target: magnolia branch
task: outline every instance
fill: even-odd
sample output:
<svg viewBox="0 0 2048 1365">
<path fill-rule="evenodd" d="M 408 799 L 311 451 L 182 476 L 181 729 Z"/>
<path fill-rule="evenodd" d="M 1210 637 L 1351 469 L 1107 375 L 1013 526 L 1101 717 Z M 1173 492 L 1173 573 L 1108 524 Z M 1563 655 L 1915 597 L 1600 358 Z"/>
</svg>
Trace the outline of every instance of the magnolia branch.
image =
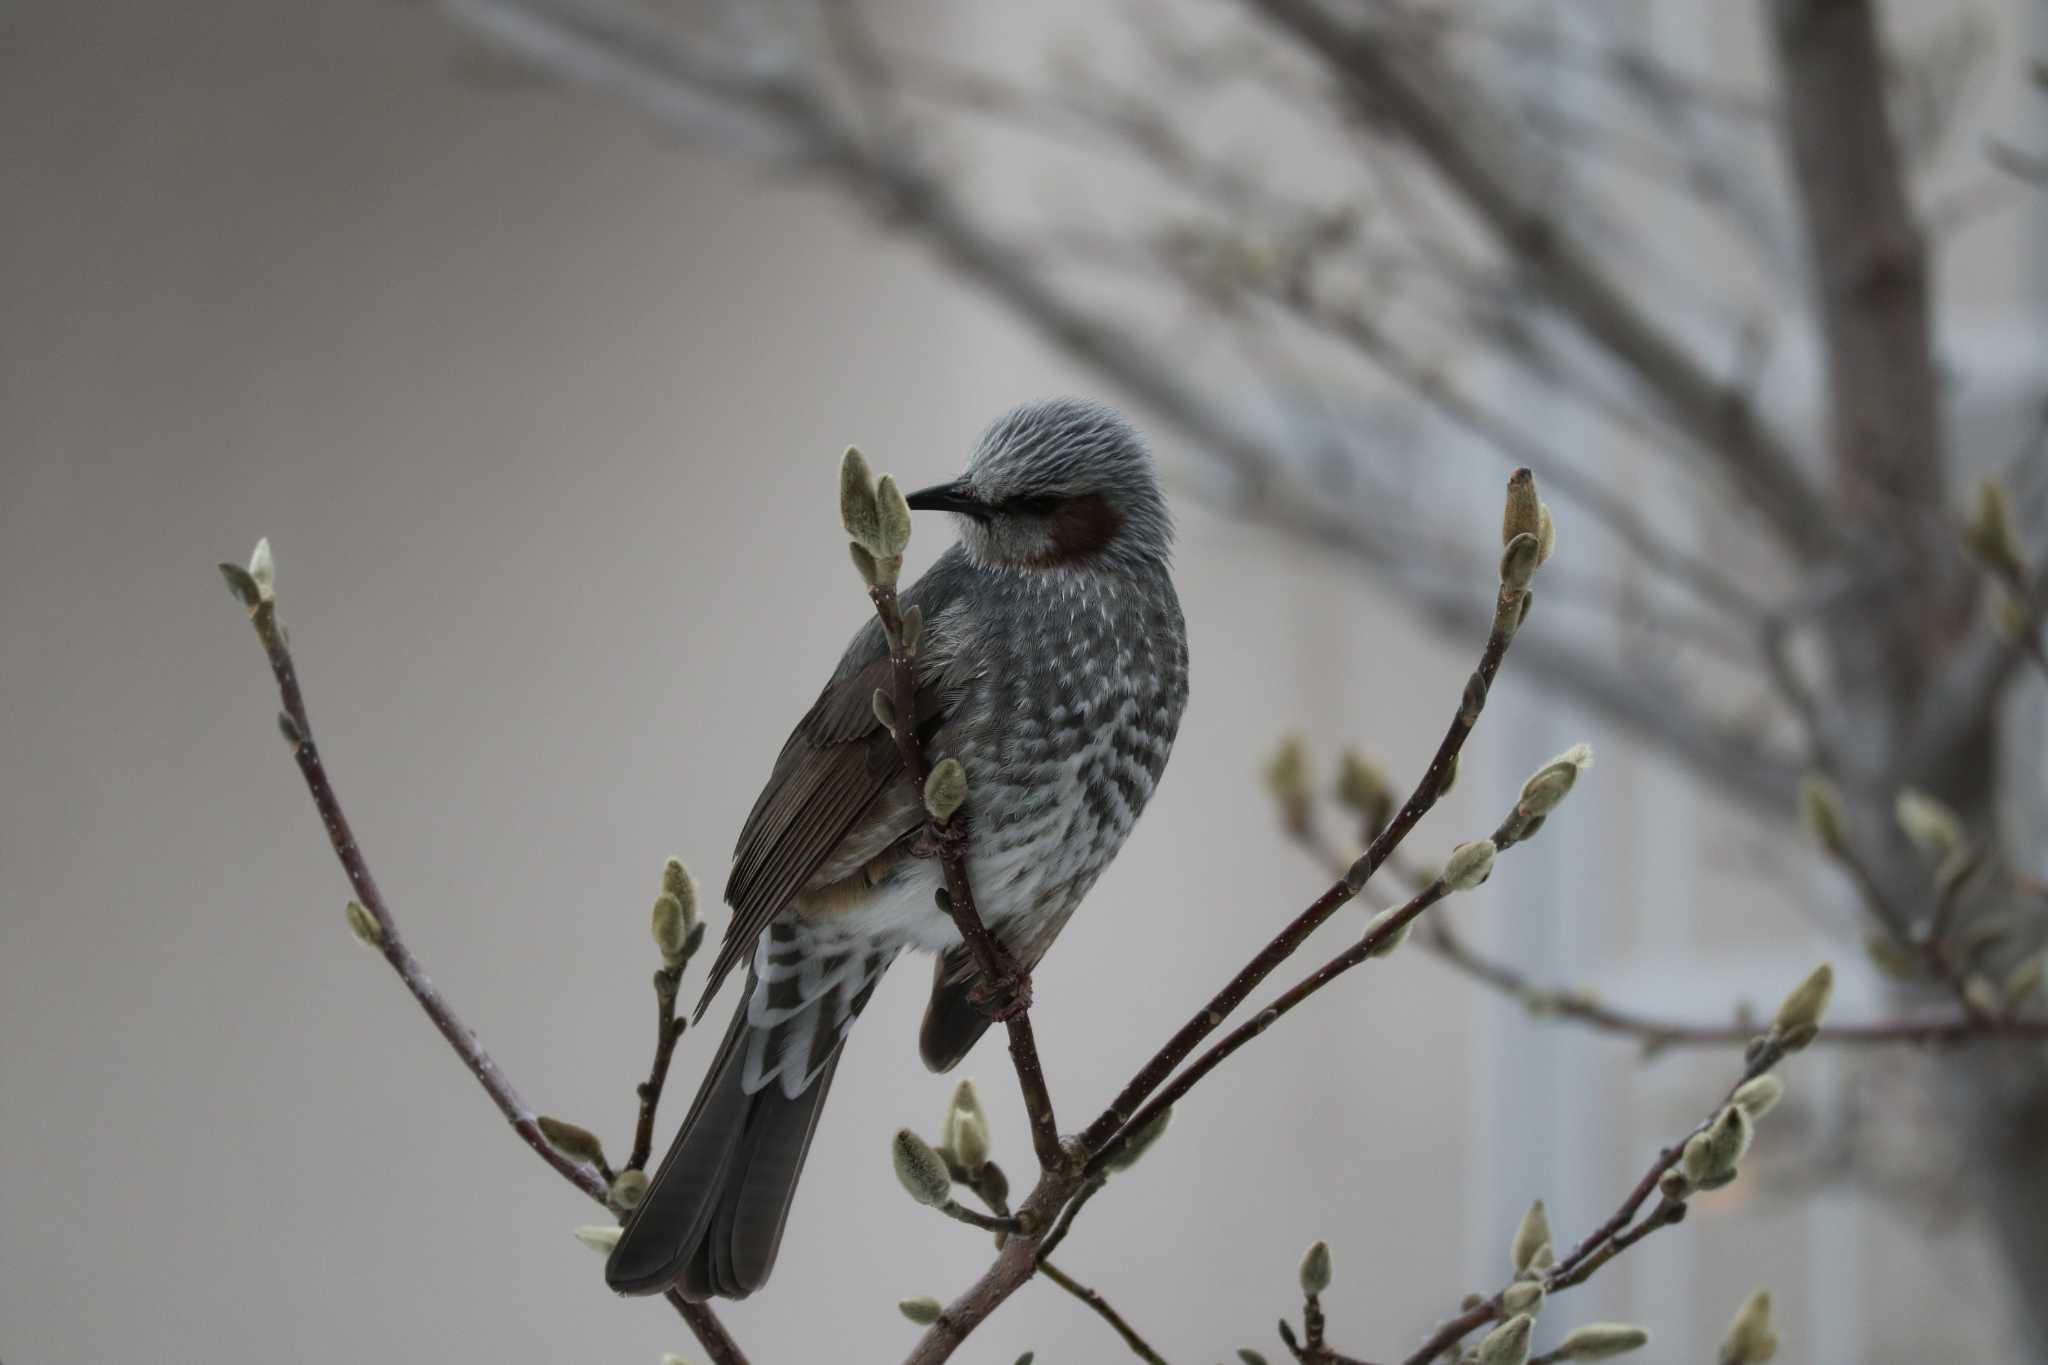
<svg viewBox="0 0 2048 1365">
<path fill-rule="evenodd" d="M 355 897 L 349 908 L 349 921 L 358 938 L 378 950 L 523 1142 L 565 1179 L 599 1203 L 612 1208 L 612 1186 L 602 1168 L 602 1153 L 573 1157 L 543 1133 L 540 1117 L 531 1109 L 471 1029 L 464 1024 L 406 944 L 345 813 L 317 746 L 291 652 L 277 614 L 272 557 L 268 541 L 260 541 L 249 568 L 223 563 L 220 568 L 232 592 L 245 606 L 276 680 L 282 705 L 278 722 Z M 668 1297 L 715 1365 L 746 1365 L 746 1357 L 707 1305 L 689 1303 L 672 1294 Z M 657 1053 L 653 1095 L 642 1095 L 648 1123 L 667 1064 L 662 1048 L 673 1049 L 674 1038 L 664 1031 Z"/>
</svg>

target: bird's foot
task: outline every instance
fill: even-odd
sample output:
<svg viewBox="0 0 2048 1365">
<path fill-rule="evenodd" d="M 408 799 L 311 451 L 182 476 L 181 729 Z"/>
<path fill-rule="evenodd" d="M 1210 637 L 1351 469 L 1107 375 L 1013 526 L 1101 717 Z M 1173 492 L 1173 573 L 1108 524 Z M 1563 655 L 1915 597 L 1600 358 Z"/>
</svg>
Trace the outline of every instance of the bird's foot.
<svg viewBox="0 0 2048 1365">
<path fill-rule="evenodd" d="M 969 989 L 968 998 L 988 1019 L 1003 1023 L 1027 1011 L 1033 1002 L 1033 987 L 1030 973 L 1014 964 L 1008 964 L 995 979 L 981 978 Z"/>
<path fill-rule="evenodd" d="M 912 855 L 919 857 L 957 858 L 966 852 L 968 833 L 957 819 L 943 825 L 931 820 L 925 822 L 911 848 Z"/>
</svg>

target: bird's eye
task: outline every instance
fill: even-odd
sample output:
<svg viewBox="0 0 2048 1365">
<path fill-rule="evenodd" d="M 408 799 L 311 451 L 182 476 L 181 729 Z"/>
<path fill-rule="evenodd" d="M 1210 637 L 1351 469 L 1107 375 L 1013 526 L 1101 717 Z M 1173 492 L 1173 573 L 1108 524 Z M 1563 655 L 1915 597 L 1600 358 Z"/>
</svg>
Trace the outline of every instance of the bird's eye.
<svg viewBox="0 0 2048 1365">
<path fill-rule="evenodd" d="M 1045 516 L 1051 514 L 1058 506 L 1060 499 L 1049 495 L 1039 495 L 1014 498 L 1005 503 L 1007 510 L 1032 516 Z"/>
</svg>

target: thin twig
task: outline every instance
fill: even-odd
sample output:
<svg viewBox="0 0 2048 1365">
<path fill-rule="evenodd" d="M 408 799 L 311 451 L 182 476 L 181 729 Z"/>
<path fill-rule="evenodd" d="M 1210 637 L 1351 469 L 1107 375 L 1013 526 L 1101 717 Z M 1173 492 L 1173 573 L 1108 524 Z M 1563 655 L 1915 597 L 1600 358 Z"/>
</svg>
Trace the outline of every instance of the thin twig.
<svg viewBox="0 0 2048 1365">
<path fill-rule="evenodd" d="M 404 942 L 396 920 L 378 886 L 317 749 L 291 652 L 276 614 L 276 603 L 267 590 L 248 612 L 276 680 L 283 708 L 278 720 L 355 898 L 376 924 L 378 950 L 521 1139 L 566 1180 L 608 1208 L 608 1184 L 592 1165 L 570 1158 L 552 1146 L 540 1132 L 536 1116 L 469 1027 L 464 1024 Z M 707 1305 L 687 1303 L 672 1293 L 669 1298 L 715 1365 L 746 1365 L 746 1357 Z"/>
<path fill-rule="evenodd" d="M 1080 1283 L 1051 1263 L 1041 1259 L 1038 1268 L 1040 1273 L 1101 1316 L 1122 1338 L 1136 1356 L 1152 1365 L 1168 1365 L 1164 1359 L 1098 1291 Z"/>
<path fill-rule="evenodd" d="M 650 1158 L 656 1114 L 676 1046 L 685 1030 L 687 1022 L 675 1009 L 682 973 L 689 960 L 686 955 L 672 967 L 666 965 L 655 974 L 654 983 L 657 1006 L 657 1041 L 648 1079 L 637 1087 L 639 1106 L 634 1143 L 627 1165 L 628 1170 L 644 1170 Z"/>
<path fill-rule="evenodd" d="M 1442 795 L 1464 744 L 1483 710 L 1490 688 L 1516 632 L 1526 593 L 1502 588 L 1497 598 L 1493 626 L 1462 701 L 1420 782 L 1394 817 L 1350 869 L 1289 923 L 1149 1060 L 1081 1137 L 1095 1170 L 1141 1126 L 1134 1121 L 1144 1103 L 1209 1034 L 1215 1031 L 1266 977 L 1293 954 L 1315 929 L 1357 894 Z M 1149 1119 L 1162 1106 L 1155 1104 L 1143 1111 Z M 1517 481 L 1530 477 L 1526 469 L 1515 474 Z"/>
</svg>

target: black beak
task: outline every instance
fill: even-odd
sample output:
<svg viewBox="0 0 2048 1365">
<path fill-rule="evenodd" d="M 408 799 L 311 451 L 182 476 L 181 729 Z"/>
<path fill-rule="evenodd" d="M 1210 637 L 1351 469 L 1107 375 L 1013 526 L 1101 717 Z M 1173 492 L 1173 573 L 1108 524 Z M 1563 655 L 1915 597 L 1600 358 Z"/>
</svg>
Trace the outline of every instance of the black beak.
<svg viewBox="0 0 2048 1365">
<path fill-rule="evenodd" d="M 906 499 L 907 505 L 914 510 L 933 510 L 954 512 L 985 520 L 990 516 L 994 509 L 974 495 L 969 485 L 964 480 L 934 486 L 909 494 Z"/>
</svg>

